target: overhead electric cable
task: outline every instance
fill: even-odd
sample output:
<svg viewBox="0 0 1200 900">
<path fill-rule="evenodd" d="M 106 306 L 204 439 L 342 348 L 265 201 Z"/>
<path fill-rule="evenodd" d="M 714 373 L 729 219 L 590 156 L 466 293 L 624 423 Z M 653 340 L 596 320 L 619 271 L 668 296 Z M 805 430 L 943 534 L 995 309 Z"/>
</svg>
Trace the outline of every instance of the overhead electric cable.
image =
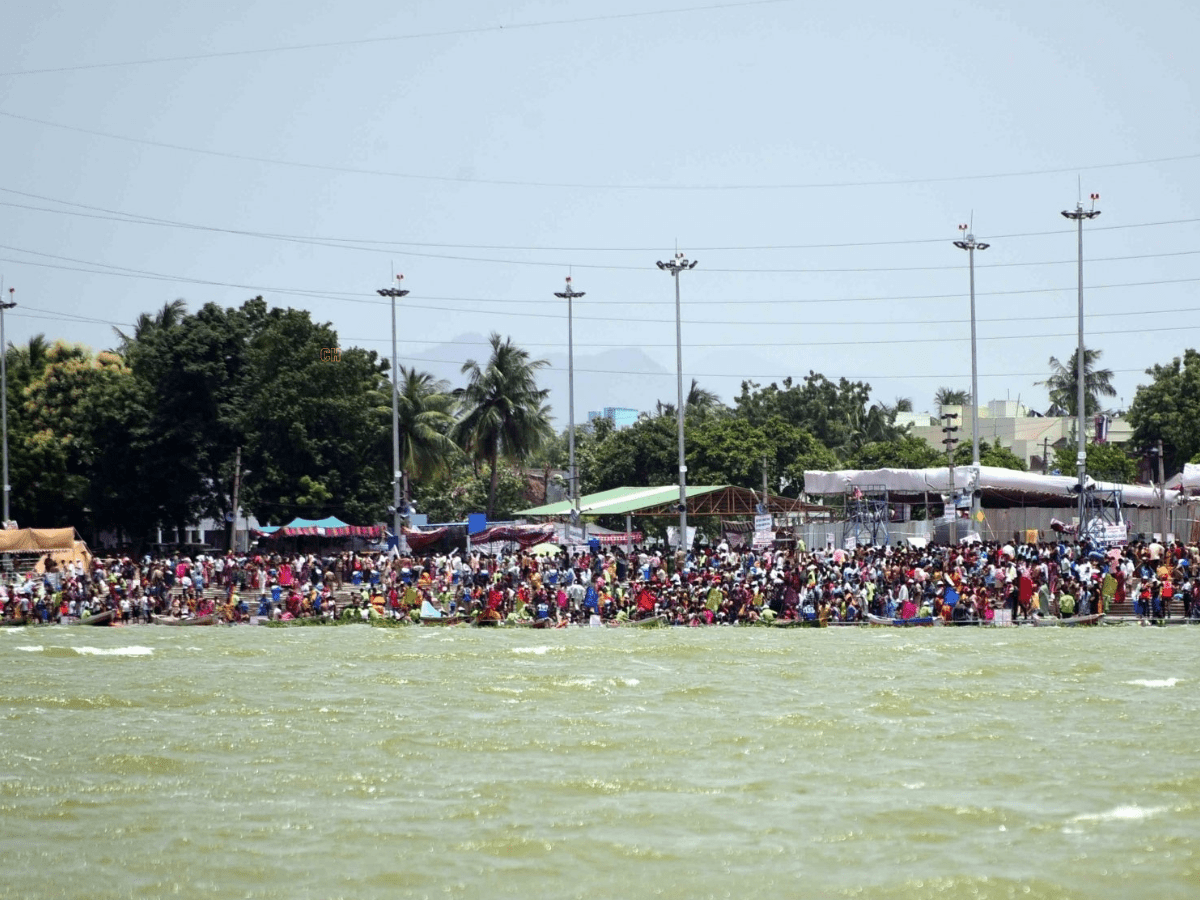
<svg viewBox="0 0 1200 900">
<path fill-rule="evenodd" d="M 565 19 L 553 19 L 469 27 L 376 37 L 243 49 L 108 62 L 84 63 L 66 66 L 0 72 L 0 77 L 10 77 L 102 69 L 231 58 L 246 56 L 359 46 L 434 38 L 490 34 L 566 25 L 587 24 L 652 17 L 739 9 L 793 2 L 795 0 L 743 0 L 738 2 L 598 15 Z"/>
<path fill-rule="evenodd" d="M 1200 159 L 1200 153 L 1088 165 L 1078 165 L 1047 169 L 931 177 L 837 182 L 684 185 L 563 182 L 548 182 L 514 179 L 493 179 L 404 172 L 306 162 L 199 148 L 168 142 L 132 137 L 60 123 L 0 110 L 0 116 L 43 126 L 106 139 L 219 158 L 312 170 L 443 183 L 475 184 L 493 186 L 585 190 L 642 191 L 702 191 L 836 189 L 860 187 L 882 187 L 1024 177 L 1146 165 Z"/>
</svg>

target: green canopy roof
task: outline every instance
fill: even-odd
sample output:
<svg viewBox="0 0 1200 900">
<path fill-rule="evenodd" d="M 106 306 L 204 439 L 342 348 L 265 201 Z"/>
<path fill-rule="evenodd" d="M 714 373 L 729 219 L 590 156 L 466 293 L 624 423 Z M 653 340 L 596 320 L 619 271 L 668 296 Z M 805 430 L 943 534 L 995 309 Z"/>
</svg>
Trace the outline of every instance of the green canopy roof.
<svg viewBox="0 0 1200 900">
<path fill-rule="evenodd" d="M 580 497 L 580 512 L 586 516 L 633 514 L 666 516 L 677 515 L 679 486 L 675 484 L 655 487 L 620 487 Z M 685 488 L 689 515 L 752 515 L 757 505 L 763 498 L 761 494 L 749 489 L 728 485 L 690 485 Z M 517 516 L 529 518 L 568 516 L 572 508 L 570 499 L 516 512 Z M 805 505 L 794 499 L 771 494 L 766 498 L 769 510 L 773 513 L 803 511 Z"/>
<path fill-rule="evenodd" d="M 679 489 L 678 484 L 655 487 L 620 487 L 580 497 L 580 513 L 591 515 L 626 514 L 670 503 L 678 503 Z M 559 502 L 517 512 L 516 515 L 526 517 L 551 517 L 568 515 L 573 507 L 570 499 Z M 716 491 L 723 490 L 723 486 L 689 486 L 685 487 L 688 499 Z"/>
</svg>

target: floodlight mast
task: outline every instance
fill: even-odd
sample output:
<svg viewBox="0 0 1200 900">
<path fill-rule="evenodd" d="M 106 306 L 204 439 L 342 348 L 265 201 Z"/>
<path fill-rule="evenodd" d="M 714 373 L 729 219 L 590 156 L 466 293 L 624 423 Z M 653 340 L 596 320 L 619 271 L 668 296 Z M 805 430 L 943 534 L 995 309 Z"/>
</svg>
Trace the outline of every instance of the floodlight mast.
<svg viewBox="0 0 1200 900">
<path fill-rule="evenodd" d="M 959 230 L 964 233 L 964 238 L 953 242 L 955 246 L 968 252 L 969 256 L 970 283 L 971 361 L 972 383 L 971 401 L 972 413 L 972 465 L 975 470 L 976 483 L 972 495 L 972 517 L 978 512 L 978 489 L 980 474 L 979 408 L 978 385 L 975 286 L 975 271 L 974 254 L 976 250 L 987 250 L 990 244 L 977 241 L 966 224 L 959 224 Z"/>
<path fill-rule="evenodd" d="M 687 550 L 687 515 L 686 474 L 684 432 L 684 398 L 683 389 L 681 313 L 679 278 L 681 272 L 694 269 L 697 264 L 695 260 L 689 261 L 682 252 L 676 252 L 675 256 L 666 262 L 657 261 L 657 267 L 670 273 L 675 283 L 676 338 L 677 348 L 677 431 L 679 483 L 679 548 L 683 551 L 685 561 Z"/>
<path fill-rule="evenodd" d="M 396 300 L 409 294 L 409 290 L 399 288 L 404 276 L 400 274 L 395 276 L 396 286 L 377 290 L 378 295 L 391 298 L 392 375 L 393 473 L 393 523 L 398 552 L 404 540 L 402 530 L 401 485 L 402 474 L 399 449 L 398 382 L 396 321 Z M 405 506 L 407 507 L 407 486 L 405 486 Z M 402 514 L 407 514 L 406 508 Z"/>
<path fill-rule="evenodd" d="M 585 296 L 585 292 L 573 291 L 571 276 L 567 276 L 565 290 L 555 293 L 555 297 L 568 300 L 569 387 L 569 465 L 570 497 L 572 504 L 572 526 L 578 526 L 580 518 L 579 481 L 576 465 L 575 444 L 573 357 L 573 299 Z"/>
<path fill-rule="evenodd" d="M 1087 507 L 1085 493 L 1086 471 L 1085 386 L 1084 304 L 1083 297 L 1083 222 L 1099 216 L 1101 212 L 1095 208 L 1095 203 L 1101 196 L 1094 192 L 1090 196 L 1092 208 L 1084 210 L 1082 203 L 1078 201 L 1075 210 L 1063 210 L 1061 215 L 1077 222 L 1078 270 L 1077 307 L 1078 337 L 1076 360 L 1077 396 L 1077 431 L 1078 523 L 1076 537 L 1082 540 L 1088 524 L 1085 520 Z"/>
</svg>

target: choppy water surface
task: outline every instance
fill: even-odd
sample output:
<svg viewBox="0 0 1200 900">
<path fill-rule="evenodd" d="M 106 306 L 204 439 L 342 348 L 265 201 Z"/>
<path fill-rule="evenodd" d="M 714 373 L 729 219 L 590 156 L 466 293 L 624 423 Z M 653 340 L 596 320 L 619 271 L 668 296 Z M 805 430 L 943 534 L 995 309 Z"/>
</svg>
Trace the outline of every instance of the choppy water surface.
<svg viewBox="0 0 1200 900">
<path fill-rule="evenodd" d="M 1195 898 L 1200 891 L 1199 629 L 716 629 L 521 631 L 354 627 L 289 629 L 55 628 L 0 631 L 0 825 L 4 850 L 0 897 L 395 898 L 399 897 L 774 898 Z"/>
</svg>

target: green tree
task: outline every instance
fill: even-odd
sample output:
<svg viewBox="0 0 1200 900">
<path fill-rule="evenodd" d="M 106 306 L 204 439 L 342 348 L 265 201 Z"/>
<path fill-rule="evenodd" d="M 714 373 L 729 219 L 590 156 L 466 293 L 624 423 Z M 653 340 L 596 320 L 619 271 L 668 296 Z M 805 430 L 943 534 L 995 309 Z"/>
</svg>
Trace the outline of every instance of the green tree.
<svg viewBox="0 0 1200 900">
<path fill-rule="evenodd" d="M 1181 357 L 1176 357 L 1168 364 L 1154 366 L 1146 371 L 1152 383 L 1139 386 L 1129 410 L 1128 419 L 1133 428 L 1132 445 L 1143 453 L 1157 447 L 1157 440 L 1163 440 L 1165 474 L 1169 477 L 1181 471 L 1184 463 L 1194 460 L 1200 452 L 1200 352 L 1188 348 Z"/>
<path fill-rule="evenodd" d="M 1098 481 L 1132 484 L 1137 477 L 1137 465 L 1119 445 L 1090 443 L 1086 448 L 1087 457 L 1086 462 L 1088 476 Z M 1065 475 L 1074 475 L 1076 471 L 1076 460 L 1077 448 L 1075 443 L 1054 448 L 1053 467 Z"/>
<path fill-rule="evenodd" d="M 243 307 L 250 335 L 245 354 L 244 411 L 237 421 L 244 440 L 243 459 L 247 473 L 242 483 L 247 505 L 261 521 L 286 521 L 296 516 L 315 518 L 333 514 L 356 524 L 383 520 L 391 497 L 391 403 L 385 365 L 374 351 L 343 347 L 339 358 L 331 360 L 321 350 L 339 346 L 337 334 L 328 323 L 314 323 L 307 311 L 275 308 L 268 311 L 257 298 Z"/>
<path fill-rule="evenodd" d="M 878 403 L 868 408 L 870 385 L 863 382 L 851 382 L 844 378 L 835 383 L 821 374 L 810 371 L 801 385 L 794 384 L 791 378 L 784 379 L 781 386 L 773 383 L 764 388 L 756 383 L 742 382 L 741 393 L 735 402 L 735 412 L 757 426 L 774 415 L 809 433 L 843 459 L 848 458 L 867 442 L 897 438 L 901 432 L 894 424 L 896 411 Z"/>
<path fill-rule="evenodd" d="M 1051 373 L 1047 380 L 1035 383 L 1047 387 L 1051 404 L 1063 410 L 1070 416 L 1076 416 L 1078 408 L 1077 354 L 1073 352 L 1065 365 L 1052 355 L 1049 360 Z M 1111 369 L 1095 369 L 1102 351 L 1084 348 L 1084 361 L 1085 416 L 1092 416 L 1101 411 L 1100 397 L 1115 397 L 1118 393 L 1111 383 L 1113 373 Z"/>
<path fill-rule="evenodd" d="M 485 365 L 469 359 L 461 369 L 468 377 L 468 385 L 455 392 L 463 405 L 463 413 L 453 431 L 454 440 L 477 461 L 488 464 L 491 475 L 486 511 L 490 520 L 494 516 L 499 475 L 499 462 L 502 458 L 520 462 L 532 452 L 551 434 L 545 400 L 549 392 L 537 386 L 536 373 L 549 364 L 546 360 L 532 360 L 528 352 L 494 332 L 490 336 L 491 356 Z"/>
<path fill-rule="evenodd" d="M 993 446 L 986 441 L 980 440 L 980 465 L 1023 471 L 1029 470 L 1026 463 L 1009 449 L 998 445 Z M 955 466 L 968 466 L 972 464 L 972 447 L 969 440 L 960 442 L 954 453 Z"/>
<path fill-rule="evenodd" d="M 944 466 L 946 462 L 945 453 L 940 453 L 923 440 L 911 435 L 905 435 L 890 441 L 871 442 L 862 446 L 859 450 L 848 462 L 850 467 L 860 469 L 891 468 L 926 468 Z"/>
</svg>

